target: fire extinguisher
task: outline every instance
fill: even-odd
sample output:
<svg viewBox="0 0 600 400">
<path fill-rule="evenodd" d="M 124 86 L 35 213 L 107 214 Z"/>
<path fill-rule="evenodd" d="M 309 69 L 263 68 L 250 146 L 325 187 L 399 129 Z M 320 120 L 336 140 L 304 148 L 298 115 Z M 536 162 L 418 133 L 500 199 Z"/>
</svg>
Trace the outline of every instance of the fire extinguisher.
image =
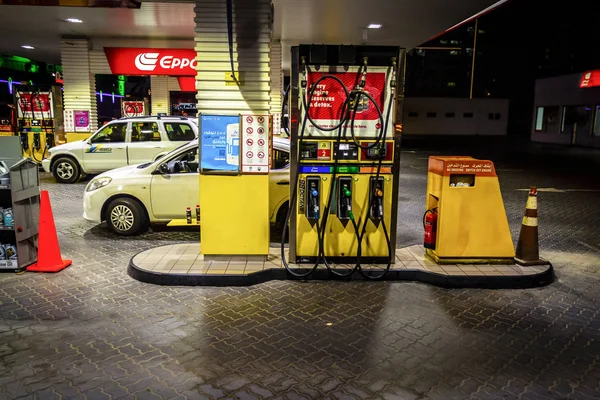
<svg viewBox="0 0 600 400">
<path fill-rule="evenodd" d="M 436 243 L 436 239 L 437 225 L 438 215 L 437 208 L 435 208 L 426 211 L 424 217 L 424 247 L 430 249 L 435 249 Z"/>
</svg>

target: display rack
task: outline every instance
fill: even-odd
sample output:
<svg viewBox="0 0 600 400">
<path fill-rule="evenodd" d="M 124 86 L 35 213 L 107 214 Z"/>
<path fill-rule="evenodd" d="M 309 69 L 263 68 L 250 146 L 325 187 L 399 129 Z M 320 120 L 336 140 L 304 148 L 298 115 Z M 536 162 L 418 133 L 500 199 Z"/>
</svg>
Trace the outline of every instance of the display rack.
<svg viewBox="0 0 600 400">
<path fill-rule="evenodd" d="M 5 245 L 10 244 L 16 247 L 17 253 L 17 260 L 0 259 L 0 270 L 9 270 L 20 271 L 37 261 L 37 250 L 38 228 L 40 209 L 40 187 L 38 168 L 37 164 L 28 159 L 21 159 L 15 162 L 15 159 L 5 158 L 0 158 L 9 168 L 9 184 L 0 184 L 0 207 L 4 209 L 11 208 L 14 221 L 14 226 L 0 225 L 0 244 Z"/>
</svg>

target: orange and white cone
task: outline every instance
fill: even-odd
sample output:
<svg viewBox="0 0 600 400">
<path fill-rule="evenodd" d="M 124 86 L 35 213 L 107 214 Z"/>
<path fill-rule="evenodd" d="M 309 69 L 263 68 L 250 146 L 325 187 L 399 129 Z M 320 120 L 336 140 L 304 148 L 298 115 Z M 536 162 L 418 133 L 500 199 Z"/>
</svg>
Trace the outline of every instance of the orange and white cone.
<svg viewBox="0 0 600 400">
<path fill-rule="evenodd" d="M 544 260 L 539 257 L 538 228 L 537 201 L 537 190 L 534 186 L 530 188 L 528 200 L 527 199 L 525 214 L 522 221 L 522 224 L 516 251 L 515 262 L 520 265 L 525 266 L 544 265 L 549 264 L 548 261 Z"/>
</svg>

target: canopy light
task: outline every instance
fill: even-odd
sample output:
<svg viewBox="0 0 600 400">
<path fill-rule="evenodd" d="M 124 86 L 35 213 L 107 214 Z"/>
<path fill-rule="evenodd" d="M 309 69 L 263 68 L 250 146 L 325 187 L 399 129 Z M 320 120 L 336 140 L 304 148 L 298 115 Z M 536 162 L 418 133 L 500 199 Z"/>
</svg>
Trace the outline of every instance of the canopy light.
<svg viewBox="0 0 600 400">
<path fill-rule="evenodd" d="M 380 24 L 369 24 L 367 28 L 370 29 L 379 29 L 383 26 Z"/>
<path fill-rule="evenodd" d="M 35 47 L 28 45 L 22 45 L 21 47 L 25 49 L 30 49 L 28 50 L 35 49 Z"/>
<path fill-rule="evenodd" d="M 72 23 L 83 23 L 83 21 L 77 18 L 67 18 L 66 21 Z"/>
</svg>

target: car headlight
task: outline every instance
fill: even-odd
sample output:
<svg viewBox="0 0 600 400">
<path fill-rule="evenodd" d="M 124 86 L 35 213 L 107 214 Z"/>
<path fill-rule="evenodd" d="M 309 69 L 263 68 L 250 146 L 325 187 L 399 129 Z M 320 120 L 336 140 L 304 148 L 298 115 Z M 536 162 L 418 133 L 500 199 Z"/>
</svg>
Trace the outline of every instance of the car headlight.
<svg viewBox="0 0 600 400">
<path fill-rule="evenodd" d="M 52 157 L 50 150 L 49 152 L 48 150 L 46 158 L 49 159 Z"/>
<path fill-rule="evenodd" d="M 96 178 L 89 182 L 86 188 L 86 192 L 90 192 L 96 190 L 105 186 L 109 184 L 112 180 L 112 178 L 108 177 L 99 177 L 101 178 Z"/>
</svg>

